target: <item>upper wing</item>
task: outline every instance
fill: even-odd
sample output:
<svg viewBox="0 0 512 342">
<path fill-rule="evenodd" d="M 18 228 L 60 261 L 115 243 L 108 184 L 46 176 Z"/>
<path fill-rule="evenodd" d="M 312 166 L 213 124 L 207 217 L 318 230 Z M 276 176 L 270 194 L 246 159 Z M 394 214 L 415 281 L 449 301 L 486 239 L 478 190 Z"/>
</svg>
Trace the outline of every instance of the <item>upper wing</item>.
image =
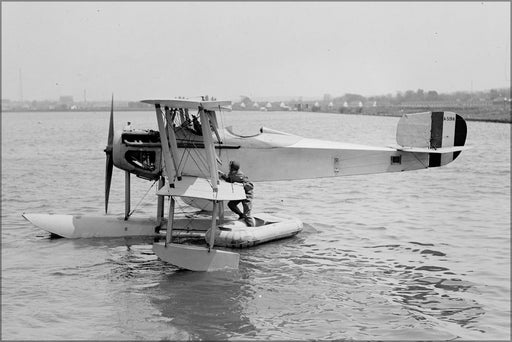
<svg viewBox="0 0 512 342">
<path fill-rule="evenodd" d="M 166 106 L 171 108 L 175 108 L 198 109 L 201 107 L 207 110 L 217 110 L 220 108 L 224 110 L 230 110 L 229 106 L 231 105 L 231 101 L 196 101 L 185 99 L 149 99 L 147 100 L 142 100 L 141 102 L 155 105 L 158 104 L 161 106 Z"/>
</svg>

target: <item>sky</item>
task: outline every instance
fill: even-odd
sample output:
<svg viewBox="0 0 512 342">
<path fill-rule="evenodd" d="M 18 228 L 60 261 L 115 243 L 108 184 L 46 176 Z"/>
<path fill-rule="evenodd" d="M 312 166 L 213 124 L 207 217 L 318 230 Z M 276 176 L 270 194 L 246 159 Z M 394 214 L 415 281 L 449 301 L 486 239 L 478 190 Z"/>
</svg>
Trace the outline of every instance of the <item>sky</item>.
<svg viewBox="0 0 512 342">
<path fill-rule="evenodd" d="M 340 96 L 346 93 L 354 93 L 366 96 L 392 94 L 401 91 L 421 89 L 442 92 L 481 90 L 510 86 L 510 2 L 160 2 L 3 2 L 1 3 L 2 99 L 51 100 L 70 94 L 77 101 L 96 101 L 109 99 L 112 93 L 120 100 L 136 100 L 150 98 L 194 97 L 207 94 L 222 99 L 281 97 L 321 97 L 325 94 Z"/>
</svg>

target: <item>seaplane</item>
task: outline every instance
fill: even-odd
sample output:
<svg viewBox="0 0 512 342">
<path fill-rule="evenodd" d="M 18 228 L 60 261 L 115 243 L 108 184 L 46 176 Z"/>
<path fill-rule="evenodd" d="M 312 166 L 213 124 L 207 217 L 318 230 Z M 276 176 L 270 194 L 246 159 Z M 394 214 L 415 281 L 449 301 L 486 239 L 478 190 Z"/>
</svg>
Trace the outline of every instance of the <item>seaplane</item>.
<svg viewBox="0 0 512 342">
<path fill-rule="evenodd" d="M 155 108 L 158 130 L 114 130 L 114 109 L 112 97 L 106 154 L 105 191 L 105 214 L 97 215 L 33 214 L 24 212 L 23 217 L 36 226 L 56 236 L 68 238 L 98 238 L 140 236 L 159 237 L 153 244 L 153 251 L 162 260 L 179 268 L 195 271 L 211 271 L 228 268 L 238 268 L 240 255 L 232 250 L 297 235 L 304 226 L 299 219 L 282 214 L 253 213 L 253 226 L 224 214 L 225 202 L 247 199 L 242 183 L 227 183 L 219 174 L 227 173 L 230 161 L 237 160 L 252 182 L 283 181 L 418 170 L 446 165 L 457 158 L 465 146 L 467 127 L 463 117 L 453 112 L 439 111 L 405 114 L 399 120 L 396 133 L 397 145 L 379 147 L 307 138 L 263 127 L 255 135 L 247 136 L 238 135 L 229 127 L 219 127 L 217 114 L 231 110 L 231 101 L 220 101 L 206 96 L 198 100 L 182 98 L 141 100 Z M 130 210 L 130 174 L 155 183 L 158 181 L 156 218 L 132 218 Z M 125 205 L 124 216 L 107 215 L 112 175 L 114 165 L 125 172 Z M 180 217 L 176 215 L 176 199 L 201 210 L 201 215 Z M 169 202 L 167 219 L 164 214 L 166 198 Z"/>
</svg>

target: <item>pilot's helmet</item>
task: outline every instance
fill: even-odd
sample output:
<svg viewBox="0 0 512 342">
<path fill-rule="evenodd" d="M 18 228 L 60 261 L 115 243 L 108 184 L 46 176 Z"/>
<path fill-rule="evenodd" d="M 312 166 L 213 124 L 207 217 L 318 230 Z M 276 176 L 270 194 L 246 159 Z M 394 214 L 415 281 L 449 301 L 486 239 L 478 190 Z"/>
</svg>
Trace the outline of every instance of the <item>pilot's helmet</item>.
<svg viewBox="0 0 512 342">
<path fill-rule="evenodd" d="M 240 164 L 236 161 L 230 161 L 229 166 L 230 166 L 230 170 L 238 171 L 240 168 Z"/>
</svg>

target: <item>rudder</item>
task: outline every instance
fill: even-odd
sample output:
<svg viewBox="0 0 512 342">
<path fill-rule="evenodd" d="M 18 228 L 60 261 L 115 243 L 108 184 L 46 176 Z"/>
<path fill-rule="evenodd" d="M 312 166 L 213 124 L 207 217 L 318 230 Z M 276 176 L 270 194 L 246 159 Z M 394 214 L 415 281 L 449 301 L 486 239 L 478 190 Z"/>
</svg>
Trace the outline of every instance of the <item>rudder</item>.
<svg viewBox="0 0 512 342">
<path fill-rule="evenodd" d="M 467 133 L 467 126 L 465 120 L 459 115 L 453 112 L 436 111 L 438 112 L 427 112 L 408 114 L 404 114 L 398 123 L 396 137 L 397 143 L 404 148 L 424 148 L 434 150 L 457 146 L 464 146 Z M 444 152 L 438 151 L 438 153 L 429 153 L 429 167 L 435 167 L 447 164 L 457 158 L 461 151 Z"/>
</svg>

